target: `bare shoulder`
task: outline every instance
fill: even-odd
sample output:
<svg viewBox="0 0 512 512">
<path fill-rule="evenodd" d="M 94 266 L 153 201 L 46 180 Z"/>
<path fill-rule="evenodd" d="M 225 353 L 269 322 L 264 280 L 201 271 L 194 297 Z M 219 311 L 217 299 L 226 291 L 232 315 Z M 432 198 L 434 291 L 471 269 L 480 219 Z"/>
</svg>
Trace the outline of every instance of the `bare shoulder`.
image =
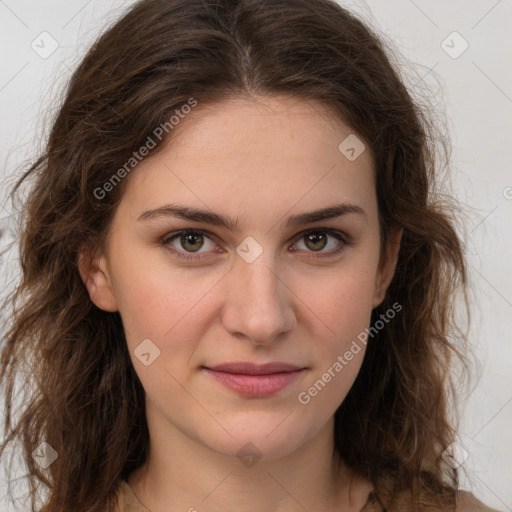
<svg viewBox="0 0 512 512">
<path fill-rule="evenodd" d="M 115 512 L 150 512 L 139 501 L 129 485 L 125 480 L 120 480 L 119 486 L 117 491 Z"/>
<path fill-rule="evenodd" d="M 361 510 L 361 512 L 386 512 L 379 500 L 377 499 L 376 495 L 373 491 L 369 493 L 368 498 L 365 505 L 364 506 Z"/>
<path fill-rule="evenodd" d="M 501 512 L 496 509 L 491 508 L 487 506 L 478 499 L 471 493 L 467 491 L 458 491 L 456 499 L 456 511 L 465 512 Z"/>
<path fill-rule="evenodd" d="M 461 490 L 456 493 L 455 505 L 448 506 L 441 508 L 432 506 L 424 502 L 419 509 L 423 512 L 501 512 L 503 511 L 488 507 L 470 492 Z M 394 499 L 392 505 L 388 506 L 384 506 L 378 499 L 374 492 L 370 492 L 368 501 L 360 512 L 403 512 L 411 510 L 411 498 L 410 493 L 404 493 Z"/>
</svg>

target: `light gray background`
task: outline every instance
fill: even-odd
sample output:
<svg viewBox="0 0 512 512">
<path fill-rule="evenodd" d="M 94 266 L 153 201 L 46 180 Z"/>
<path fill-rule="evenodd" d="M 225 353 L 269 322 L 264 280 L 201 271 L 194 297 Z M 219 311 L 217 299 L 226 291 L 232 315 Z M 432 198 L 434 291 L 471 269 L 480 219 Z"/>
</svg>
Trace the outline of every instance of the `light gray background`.
<svg viewBox="0 0 512 512">
<path fill-rule="evenodd" d="M 374 0 L 361 2 L 339 2 L 355 11 L 378 30 L 405 56 L 413 70 L 410 80 L 414 86 L 428 89 L 445 111 L 453 147 L 453 180 L 457 198 L 472 208 L 466 222 L 466 247 L 475 299 L 470 337 L 479 365 L 473 388 L 463 404 L 460 443 L 469 454 L 462 467 L 466 474 L 464 485 L 487 504 L 501 510 L 512 511 L 512 347 L 509 334 L 512 326 L 511 224 L 512 218 L 512 46 L 510 38 L 512 23 L 512 0 Z M 9 203 L 5 203 L 5 187 L 12 184 L 13 172 L 36 152 L 44 121 L 58 104 L 60 89 L 97 34 L 133 2 L 116 0 L 0 0 L 0 154 L 1 172 L 0 217 L 3 221 L 3 245 L 9 241 Z M 1 263 L 1 287 L 16 276 L 15 267 L 6 263 L 16 257 L 9 253 Z M 0 479 L 0 510 L 14 510 L 1 500 L 5 493 Z M 59 46 L 48 56 L 53 45 Z M 470 46 L 459 56 L 465 45 Z"/>
</svg>

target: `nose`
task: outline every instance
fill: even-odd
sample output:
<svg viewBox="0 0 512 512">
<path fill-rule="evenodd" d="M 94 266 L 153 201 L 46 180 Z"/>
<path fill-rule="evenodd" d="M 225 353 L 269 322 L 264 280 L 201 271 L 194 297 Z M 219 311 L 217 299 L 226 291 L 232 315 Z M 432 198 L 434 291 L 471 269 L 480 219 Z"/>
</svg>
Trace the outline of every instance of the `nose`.
<svg viewBox="0 0 512 512">
<path fill-rule="evenodd" d="M 266 257 L 264 251 L 253 263 L 248 263 L 241 258 L 236 261 L 225 284 L 228 290 L 222 313 L 222 322 L 225 328 L 231 335 L 248 340 L 256 345 L 272 345 L 278 340 L 279 336 L 294 329 L 296 325 L 296 315 L 295 310 L 296 298 L 292 291 L 282 268 L 278 266 L 272 258 Z"/>
</svg>

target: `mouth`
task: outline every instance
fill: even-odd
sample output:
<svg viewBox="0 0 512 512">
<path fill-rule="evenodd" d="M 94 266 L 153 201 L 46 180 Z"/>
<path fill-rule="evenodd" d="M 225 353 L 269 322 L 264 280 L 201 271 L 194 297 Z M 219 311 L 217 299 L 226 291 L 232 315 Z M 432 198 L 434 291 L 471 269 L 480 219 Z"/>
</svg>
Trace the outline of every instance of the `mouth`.
<svg viewBox="0 0 512 512">
<path fill-rule="evenodd" d="M 249 397 L 264 397 L 274 395 L 288 386 L 298 379 L 308 368 L 281 362 L 258 365 L 242 362 L 240 363 L 230 363 L 209 367 L 203 366 L 202 370 L 218 382 L 226 387 L 242 396 Z"/>
</svg>

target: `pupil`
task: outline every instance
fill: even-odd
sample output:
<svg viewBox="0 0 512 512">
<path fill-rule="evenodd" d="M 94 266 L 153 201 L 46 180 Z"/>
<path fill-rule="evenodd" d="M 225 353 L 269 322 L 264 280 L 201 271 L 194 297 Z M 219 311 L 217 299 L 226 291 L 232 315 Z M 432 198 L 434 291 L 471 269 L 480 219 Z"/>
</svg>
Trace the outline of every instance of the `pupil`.
<svg viewBox="0 0 512 512">
<path fill-rule="evenodd" d="M 308 235 L 307 240 L 309 242 L 313 242 L 313 244 L 317 243 L 319 241 L 323 241 L 324 243 L 320 245 L 322 246 L 320 247 L 312 247 L 312 249 L 321 249 L 325 246 L 325 236 L 321 234 L 316 233 Z"/>
<path fill-rule="evenodd" d="M 191 234 L 187 234 L 189 235 L 183 235 L 181 240 L 185 243 L 184 244 L 185 249 L 187 245 L 188 244 L 192 245 L 192 250 L 194 250 L 194 245 L 196 245 L 196 249 L 198 248 L 197 245 L 197 239 L 202 235 Z"/>
</svg>

